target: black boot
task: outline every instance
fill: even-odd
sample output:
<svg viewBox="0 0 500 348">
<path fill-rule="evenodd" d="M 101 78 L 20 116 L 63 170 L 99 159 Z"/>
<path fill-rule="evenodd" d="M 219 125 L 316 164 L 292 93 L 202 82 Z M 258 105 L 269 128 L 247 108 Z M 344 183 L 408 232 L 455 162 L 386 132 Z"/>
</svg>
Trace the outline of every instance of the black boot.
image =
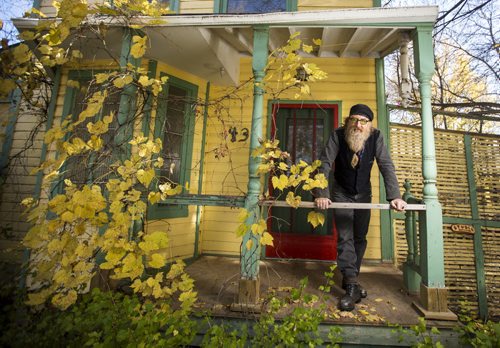
<svg viewBox="0 0 500 348">
<path fill-rule="evenodd" d="M 360 290 L 361 298 L 366 298 L 367 296 L 367 290 L 362 287 L 362 286 L 358 284 Z M 346 284 L 343 280 L 342 285 L 342 289 L 345 290 L 346 290 Z"/>
<path fill-rule="evenodd" d="M 357 303 L 361 301 L 361 297 L 360 288 L 358 284 L 356 283 L 348 283 L 347 282 L 345 291 L 346 290 L 345 294 L 340 300 L 339 305 L 339 309 L 343 311 L 352 311 L 355 307 L 355 303 Z"/>
</svg>

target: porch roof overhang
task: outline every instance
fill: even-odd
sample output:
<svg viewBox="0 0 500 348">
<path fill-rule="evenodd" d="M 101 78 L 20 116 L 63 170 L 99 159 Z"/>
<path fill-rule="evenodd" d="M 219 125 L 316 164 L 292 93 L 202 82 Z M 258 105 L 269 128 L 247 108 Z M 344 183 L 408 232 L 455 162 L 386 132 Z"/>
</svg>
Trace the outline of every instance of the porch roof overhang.
<svg viewBox="0 0 500 348">
<path fill-rule="evenodd" d="M 268 49 L 272 51 L 285 44 L 291 34 L 298 32 L 303 40 L 322 39 L 322 44 L 319 49 L 310 53 L 298 52 L 303 56 L 313 58 L 382 58 L 397 49 L 402 34 L 409 33 L 417 27 L 424 25 L 434 25 L 439 9 L 435 6 L 421 6 L 398 8 L 368 8 L 333 10 L 231 15 L 225 14 L 190 15 L 174 15 L 162 17 L 160 21 L 147 17 L 135 17 L 131 24 L 140 25 L 143 31 L 148 34 L 150 41 L 147 57 L 163 62 L 220 85 L 236 85 L 239 81 L 239 58 L 253 56 L 253 28 L 259 26 L 269 27 L 269 42 Z M 120 52 L 121 40 L 121 29 L 124 25 L 119 17 L 89 17 L 87 24 L 92 25 L 105 25 L 109 28 L 107 54 L 99 49 L 100 40 L 86 40 L 84 52 L 87 57 L 102 58 L 111 51 Z M 25 18 L 14 20 L 14 24 L 21 30 L 31 29 L 39 23 L 40 19 Z"/>
</svg>

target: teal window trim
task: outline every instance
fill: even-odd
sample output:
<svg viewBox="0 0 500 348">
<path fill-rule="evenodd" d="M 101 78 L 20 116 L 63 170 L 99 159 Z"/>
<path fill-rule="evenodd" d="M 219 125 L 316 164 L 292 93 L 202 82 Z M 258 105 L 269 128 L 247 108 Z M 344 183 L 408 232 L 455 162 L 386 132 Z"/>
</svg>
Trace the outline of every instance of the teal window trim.
<svg viewBox="0 0 500 348">
<path fill-rule="evenodd" d="M 180 0 L 170 0 L 169 3 L 169 9 L 177 14 L 179 14 L 180 8 Z"/>
<path fill-rule="evenodd" d="M 9 156 L 12 146 L 13 142 L 13 138 L 18 111 L 21 98 L 21 91 L 17 88 L 11 92 L 8 98 L 9 107 L 8 112 L 7 124 L 5 128 L 5 134 L 4 142 L 1 149 L 0 158 L 0 186 L 6 178 L 7 172 L 7 167 L 9 160 Z"/>
<path fill-rule="evenodd" d="M 32 7 L 38 10 L 42 9 L 41 8 L 41 0 L 33 0 L 33 4 Z"/>
<path fill-rule="evenodd" d="M 227 1 L 229 0 L 214 0 L 214 13 L 226 13 L 227 11 Z M 286 11 L 288 12 L 292 12 L 297 11 L 298 5 L 297 6 L 298 0 L 286 0 Z"/>
<path fill-rule="evenodd" d="M 188 110 L 191 105 L 187 102 L 186 107 L 186 114 L 184 120 L 185 127 L 183 137 L 183 142 L 181 150 L 182 154 L 181 170 L 179 184 L 183 185 L 190 180 L 193 145 L 195 118 L 194 112 L 192 108 Z M 160 202 L 149 206 L 147 216 L 148 220 L 187 217 L 188 215 L 188 206 L 184 205 L 175 205 Z M 196 101 L 198 94 L 198 86 L 190 83 L 186 81 L 162 72 L 161 77 L 168 76 L 168 80 L 164 86 L 159 99 L 166 99 L 168 95 L 169 86 L 175 86 L 186 90 L 188 100 Z M 161 125 L 167 115 L 168 110 L 165 107 L 163 115 L 159 113 L 160 107 L 158 107 L 156 116 L 154 134 L 154 138 L 161 138 Z M 160 169 L 156 169 L 157 175 L 160 173 Z"/>
</svg>

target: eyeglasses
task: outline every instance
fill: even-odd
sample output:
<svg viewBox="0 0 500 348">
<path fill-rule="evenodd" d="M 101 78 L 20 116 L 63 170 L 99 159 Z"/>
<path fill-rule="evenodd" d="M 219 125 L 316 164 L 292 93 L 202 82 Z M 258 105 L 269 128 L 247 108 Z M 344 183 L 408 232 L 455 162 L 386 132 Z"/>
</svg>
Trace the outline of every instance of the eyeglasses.
<svg viewBox="0 0 500 348">
<path fill-rule="evenodd" d="M 360 123 L 360 124 L 364 126 L 364 125 L 369 124 L 367 123 L 371 121 L 370 120 L 364 119 L 360 119 L 353 117 L 348 117 L 349 122 L 350 122 L 354 124 Z"/>
</svg>

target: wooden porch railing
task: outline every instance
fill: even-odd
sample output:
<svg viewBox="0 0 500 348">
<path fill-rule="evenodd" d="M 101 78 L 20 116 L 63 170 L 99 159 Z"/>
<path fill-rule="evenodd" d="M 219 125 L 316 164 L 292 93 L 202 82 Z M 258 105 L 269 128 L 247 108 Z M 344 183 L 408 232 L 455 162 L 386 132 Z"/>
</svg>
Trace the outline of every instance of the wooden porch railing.
<svg viewBox="0 0 500 348">
<path fill-rule="evenodd" d="M 407 210 L 405 213 L 405 232 L 408 249 L 407 254 L 407 258 L 403 265 L 403 269 L 404 283 L 405 287 L 410 294 L 419 294 L 420 290 L 421 277 L 420 262 L 420 247 L 417 220 L 417 211 Z M 409 204 L 422 204 L 421 200 L 415 198 L 411 192 L 411 183 L 407 178 L 404 184 L 405 192 L 403 195 L 403 199 Z M 422 219 L 424 217 L 418 217 Z"/>
</svg>

